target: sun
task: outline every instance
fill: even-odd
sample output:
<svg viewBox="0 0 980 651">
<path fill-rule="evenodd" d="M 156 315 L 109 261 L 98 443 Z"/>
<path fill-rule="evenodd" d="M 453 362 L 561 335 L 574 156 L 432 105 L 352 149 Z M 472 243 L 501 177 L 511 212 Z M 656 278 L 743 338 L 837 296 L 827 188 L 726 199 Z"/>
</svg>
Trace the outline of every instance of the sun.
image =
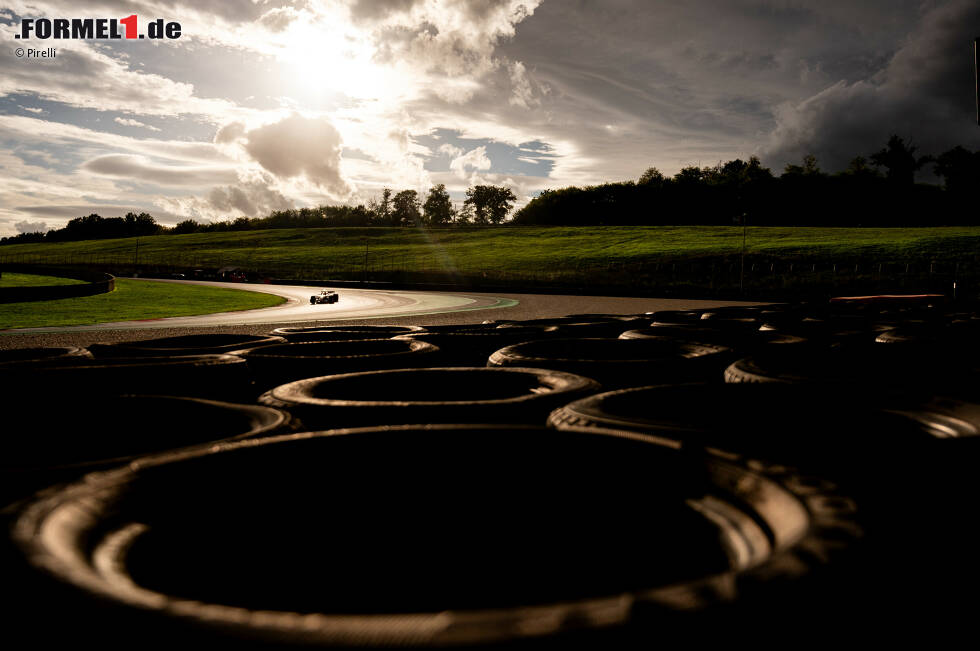
<svg viewBox="0 0 980 651">
<path fill-rule="evenodd" d="M 345 29 L 341 25 L 333 26 L 294 24 L 283 38 L 279 58 L 287 86 L 298 90 L 300 95 L 340 95 L 356 100 L 391 100 L 399 96 L 405 88 L 405 80 L 390 66 L 377 61 L 375 46 L 366 35 Z"/>
</svg>

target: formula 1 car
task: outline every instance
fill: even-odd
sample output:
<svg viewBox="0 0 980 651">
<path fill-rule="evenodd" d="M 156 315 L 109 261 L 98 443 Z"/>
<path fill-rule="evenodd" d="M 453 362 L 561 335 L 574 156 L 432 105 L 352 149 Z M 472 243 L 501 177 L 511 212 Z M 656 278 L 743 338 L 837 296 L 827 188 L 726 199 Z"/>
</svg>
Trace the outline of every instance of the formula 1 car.
<svg viewBox="0 0 980 651">
<path fill-rule="evenodd" d="M 339 299 L 337 292 L 325 290 L 321 290 L 320 294 L 310 296 L 310 304 L 324 304 L 337 303 Z"/>
</svg>

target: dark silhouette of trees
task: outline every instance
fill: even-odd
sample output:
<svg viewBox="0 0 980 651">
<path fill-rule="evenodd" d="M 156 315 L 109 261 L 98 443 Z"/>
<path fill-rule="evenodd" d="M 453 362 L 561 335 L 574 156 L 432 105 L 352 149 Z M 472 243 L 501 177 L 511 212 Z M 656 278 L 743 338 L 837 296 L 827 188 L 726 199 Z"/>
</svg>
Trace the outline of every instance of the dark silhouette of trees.
<svg viewBox="0 0 980 651">
<path fill-rule="evenodd" d="M 444 184 L 439 184 L 429 190 L 423 206 L 425 221 L 428 225 L 438 226 L 450 223 L 453 217 L 453 209 L 449 194 L 446 189 Z"/>
<path fill-rule="evenodd" d="M 841 174 L 864 179 L 875 178 L 881 178 L 880 173 L 873 167 L 869 163 L 868 159 L 863 156 L 857 156 L 849 162 L 848 166 Z"/>
<path fill-rule="evenodd" d="M 892 183 L 902 186 L 913 186 L 915 172 L 933 159 L 929 156 L 916 157 L 917 146 L 906 144 L 903 139 L 896 135 L 892 135 L 885 148 L 872 155 L 871 160 L 876 167 L 886 167 L 886 178 Z"/>
<path fill-rule="evenodd" d="M 943 179 L 945 189 L 950 192 L 957 193 L 963 193 L 980 187 L 980 151 L 971 152 L 959 145 L 935 157 L 935 164 L 933 170 L 936 175 Z"/>
<path fill-rule="evenodd" d="M 662 174 L 658 168 L 654 167 L 650 167 L 642 174 L 637 182 L 637 185 L 650 186 L 657 188 L 662 188 L 667 183 L 668 179 Z"/>
<path fill-rule="evenodd" d="M 473 207 L 475 223 L 480 224 L 500 224 L 512 208 L 517 198 L 509 188 L 486 185 L 478 185 L 467 189 L 464 203 Z"/>
<path fill-rule="evenodd" d="M 519 210 L 513 219 L 516 224 L 587 225 L 622 224 L 737 224 L 744 214 L 753 225 L 881 226 L 961 224 L 980 224 L 980 215 L 964 206 L 965 189 L 980 186 L 980 154 L 957 147 L 936 159 L 935 173 L 945 180 L 945 191 L 934 185 L 912 183 L 914 172 L 931 160 L 894 135 L 884 149 L 871 157 L 855 156 L 844 171 L 832 175 L 822 171 L 814 155 L 804 156 L 800 164 L 789 164 L 778 178 L 754 156 L 747 161 L 736 159 L 710 167 L 686 166 L 671 178 L 664 177 L 656 168 L 648 168 L 637 183 L 628 182 L 546 190 Z M 890 180 L 875 169 L 882 166 L 891 174 Z"/>
</svg>

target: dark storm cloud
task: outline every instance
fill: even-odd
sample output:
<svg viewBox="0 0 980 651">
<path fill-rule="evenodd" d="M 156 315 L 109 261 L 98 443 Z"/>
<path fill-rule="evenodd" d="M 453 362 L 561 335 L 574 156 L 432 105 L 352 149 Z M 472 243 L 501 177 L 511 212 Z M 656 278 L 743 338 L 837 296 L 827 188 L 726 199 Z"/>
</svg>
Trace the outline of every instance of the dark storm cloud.
<svg viewBox="0 0 980 651">
<path fill-rule="evenodd" d="M 852 84 L 843 79 L 801 102 L 784 105 L 777 110 L 777 126 L 762 153 L 766 161 L 795 161 L 809 153 L 815 154 L 825 170 L 840 170 L 856 155 L 867 155 L 882 148 L 890 134 L 895 133 L 914 143 L 922 153 L 938 154 L 958 144 L 974 148 L 980 147 L 980 130 L 976 125 L 972 45 L 980 20 L 980 5 L 973 0 L 958 0 L 934 6 L 924 13 L 921 22 L 880 71 Z"/>
</svg>

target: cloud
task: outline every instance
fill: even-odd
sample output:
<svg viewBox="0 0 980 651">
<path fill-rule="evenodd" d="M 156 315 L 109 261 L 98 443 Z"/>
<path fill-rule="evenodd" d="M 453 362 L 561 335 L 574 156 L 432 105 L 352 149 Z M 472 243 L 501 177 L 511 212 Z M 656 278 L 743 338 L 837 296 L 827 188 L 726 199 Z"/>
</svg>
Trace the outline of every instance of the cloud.
<svg viewBox="0 0 980 651">
<path fill-rule="evenodd" d="M 244 136 L 245 132 L 245 125 L 241 122 L 232 122 L 222 126 L 216 133 L 213 141 L 217 144 L 225 144 L 233 142 Z"/>
<path fill-rule="evenodd" d="M 533 105 L 540 105 L 540 101 L 534 95 L 524 64 L 518 61 L 513 63 L 511 67 L 510 77 L 513 88 L 513 93 L 509 100 L 510 104 L 524 108 L 529 108 Z"/>
<path fill-rule="evenodd" d="M 324 118 L 308 118 L 298 114 L 293 114 L 279 121 L 246 132 L 244 147 L 248 154 L 265 169 L 280 178 L 289 178 L 302 176 L 334 197 L 342 198 L 350 194 L 353 188 L 341 173 L 341 136 L 330 121 Z"/>
<path fill-rule="evenodd" d="M 114 118 L 115 122 L 124 126 L 129 126 L 143 128 L 153 131 L 160 132 L 160 129 L 151 125 L 146 124 L 136 120 L 125 118 L 118 117 Z"/>
<path fill-rule="evenodd" d="M 449 167 L 451 171 L 455 172 L 458 177 L 465 178 L 467 173 L 467 169 L 478 170 L 489 170 L 492 166 L 491 162 L 486 153 L 486 146 L 481 146 L 453 159 L 450 163 Z"/>
<path fill-rule="evenodd" d="M 43 99 L 78 107 L 102 110 L 115 110 L 134 114 L 171 116 L 177 113 L 203 114 L 208 115 L 233 113 L 236 105 L 223 99 L 203 99 L 196 95 L 192 84 L 171 80 L 165 76 L 129 70 L 123 58 L 114 58 L 84 41 L 72 41 L 71 48 L 61 47 L 56 58 L 43 61 L 43 65 L 8 65 L 0 79 L 0 95 L 32 93 Z"/>
<path fill-rule="evenodd" d="M 922 153 L 938 154 L 958 144 L 980 148 L 980 136 L 976 127 L 972 80 L 971 46 L 976 25 L 980 23 L 980 5 L 971 0 L 956 0 L 933 7 L 925 12 L 918 27 L 881 70 L 863 79 L 851 82 L 840 80 L 802 101 L 784 103 L 775 108 L 776 125 L 761 151 L 764 161 L 795 162 L 807 154 L 815 154 L 825 170 L 841 170 L 856 155 L 867 156 L 883 147 L 891 133 L 895 133 L 913 142 Z"/>
<path fill-rule="evenodd" d="M 437 148 L 439 153 L 447 155 L 453 158 L 461 156 L 465 151 L 461 148 L 448 143 L 444 143 Z"/>
<path fill-rule="evenodd" d="M 274 210 L 283 210 L 295 207 L 294 203 L 289 200 L 267 182 L 257 181 L 234 186 L 216 187 L 207 195 L 207 201 L 216 210 L 221 213 L 236 213 L 241 215 L 253 217 L 266 215 Z"/>
<path fill-rule="evenodd" d="M 20 222 L 16 222 L 14 225 L 18 233 L 35 233 L 46 232 L 48 229 L 46 222 L 39 221 L 35 222 L 22 221 Z"/>
<path fill-rule="evenodd" d="M 81 168 L 94 173 L 114 177 L 139 180 L 157 184 L 182 186 L 186 185 L 195 186 L 219 182 L 229 182 L 238 180 L 238 175 L 233 168 L 191 166 L 156 163 L 142 156 L 122 154 L 109 154 L 89 160 L 82 164 Z"/>
</svg>

